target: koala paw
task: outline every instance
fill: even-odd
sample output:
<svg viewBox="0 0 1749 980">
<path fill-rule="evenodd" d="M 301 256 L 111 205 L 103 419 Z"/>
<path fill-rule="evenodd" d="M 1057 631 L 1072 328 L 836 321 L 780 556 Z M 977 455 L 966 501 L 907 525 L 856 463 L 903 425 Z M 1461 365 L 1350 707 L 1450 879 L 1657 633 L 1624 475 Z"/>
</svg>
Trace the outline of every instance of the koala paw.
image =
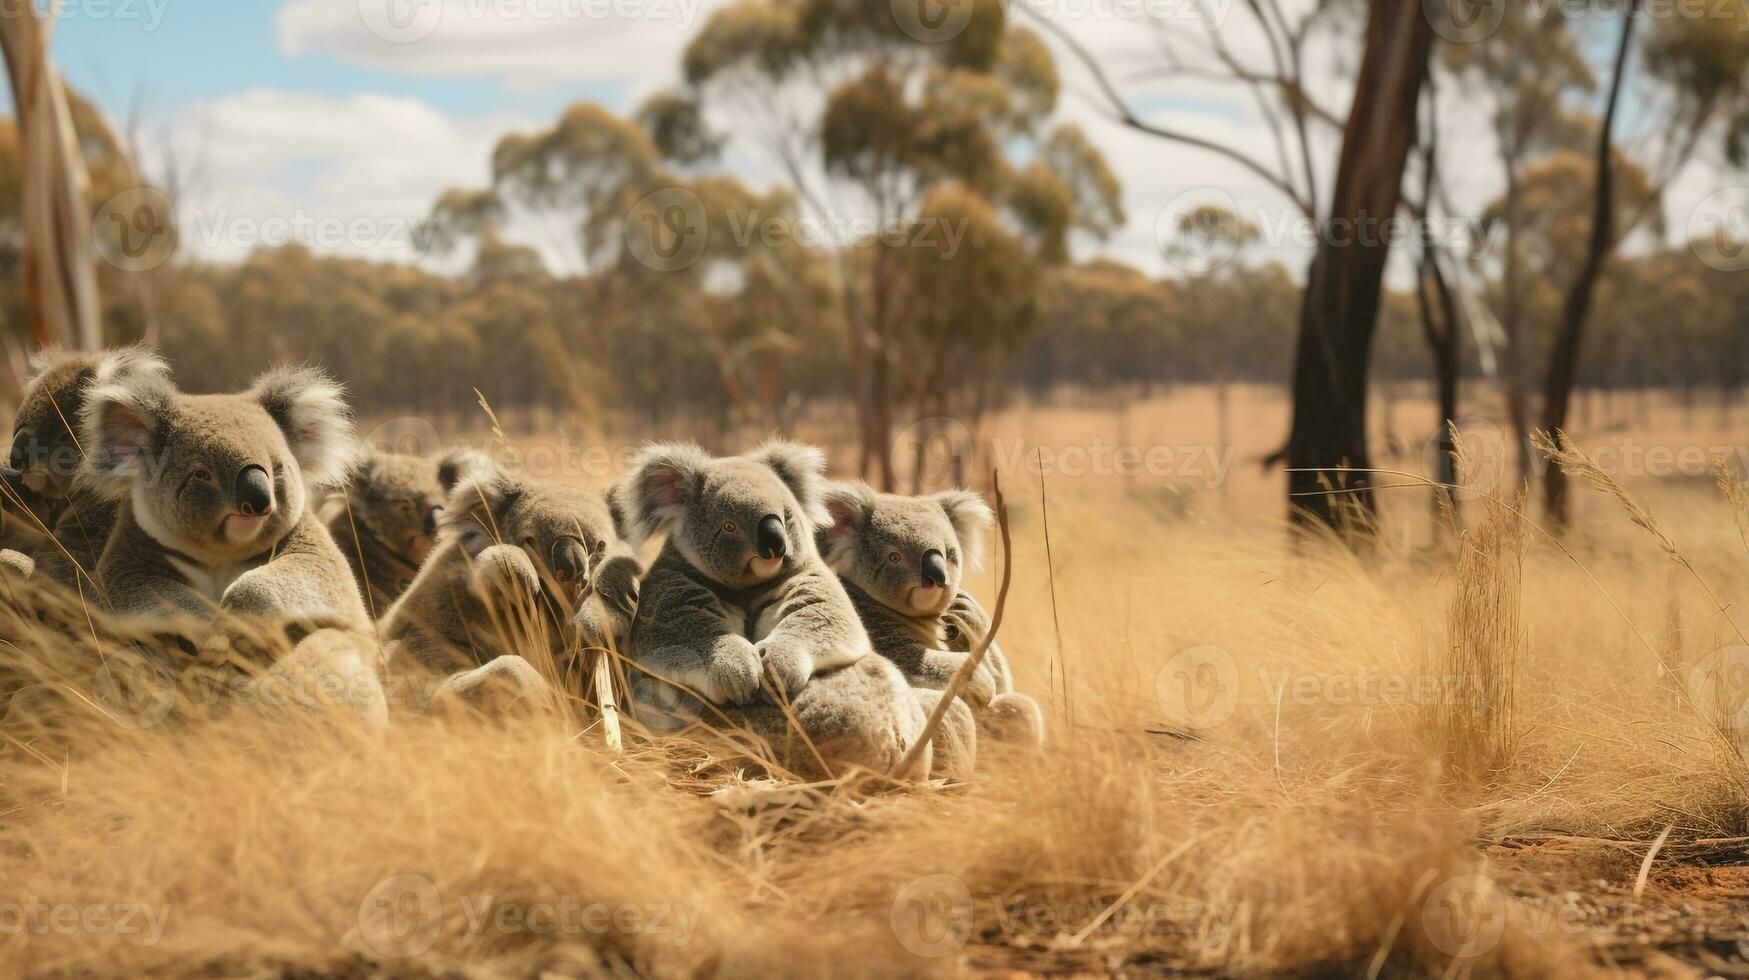
<svg viewBox="0 0 1749 980">
<path fill-rule="evenodd" d="M 636 611 L 640 592 L 641 566 L 635 558 L 624 555 L 615 555 L 605 560 L 596 573 L 593 583 L 595 594 L 610 613 L 624 619 L 628 624 Z"/>
<path fill-rule="evenodd" d="M 631 621 L 614 610 L 597 595 L 589 595 L 581 602 L 573 619 L 583 645 L 592 648 L 606 648 L 610 639 L 617 649 L 625 649 Z"/>
<path fill-rule="evenodd" d="M 521 549 L 506 545 L 494 545 L 483 550 L 474 559 L 471 587 L 477 597 L 488 604 L 504 601 L 528 600 L 540 592 L 541 582 L 539 574 L 528 557 Z"/>
<path fill-rule="evenodd" d="M 702 697 L 714 703 L 741 705 L 752 703 L 759 694 L 762 668 L 758 652 L 750 642 L 739 636 L 727 636 L 715 643 L 705 664 L 700 668 L 682 673 L 677 679 Z"/>
<path fill-rule="evenodd" d="M 765 677 L 769 678 L 770 686 L 787 700 L 794 700 L 811 678 L 814 669 L 813 658 L 799 644 L 789 643 L 772 644 L 768 640 L 756 644 Z M 771 699 L 771 694 L 765 693 L 765 699 Z"/>
<path fill-rule="evenodd" d="M 995 699 L 998 693 L 997 684 L 994 674 L 985 662 L 975 669 L 960 692 L 961 698 L 977 709 L 983 709 Z M 961 663 L 969 657 L 961 657 Z"/>
<path fill-rule="evenodd" d="M 275 603 L 270 583 L 263 575 L 258 574 L 259 568 L 242 574 L 226 588 L 220 599 L 220 607 L 224 612 L 249 617 L 261 617 L 273 611 Z"/>
</svg>

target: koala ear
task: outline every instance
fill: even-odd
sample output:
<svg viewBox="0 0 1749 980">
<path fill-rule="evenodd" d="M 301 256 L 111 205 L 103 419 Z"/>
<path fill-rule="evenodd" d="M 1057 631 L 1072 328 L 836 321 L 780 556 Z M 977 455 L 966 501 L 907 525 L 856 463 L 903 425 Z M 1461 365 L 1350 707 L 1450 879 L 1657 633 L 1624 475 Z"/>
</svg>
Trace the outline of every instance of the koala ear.
<svg viewBox="0 0 1749 980">
<path fill-rule="evenodd" d="M 41 376 L 50 369 L 73 355 L 59 344 L 47 344 L 32 352 L 28 358 L 27 381 L 32 381 Z"/>
<path fill-rule="evenodd" d="M 107 377 L 152 377 L 169 382 L 171 373 L 169 365 L 155 349 L 147 345 L 139 344 L 120 348 L 104 353 L 99 360 L 96 373 L 99 379 Z"/>
<path fill-rule="evenodd" d="M 642 450 L 633 460 L 627 475 L 614 487 L 609 496 L 610 509 L 622 536 L 636 548 L 680 519 L 693 496 L 699 479 L 712 457 L 695 444 L 653 444 Z"/>
<path fill-rule="evenodd" d="M 440 457 L 437 463 L 437 474 L 439 483 L 446 495 L 450 494 L 464 481 L 485 473 L 492 472 L 495 468 L 489 457 L 475 450 L 464 448 L 452 450 Z"/>
<path fill-rule="evenodd" d="M 942 507 L 955 531 L 968 566 L 981 567 L 983 559 L 983 533 L 995 522 L 994 513 L 978 493 L 967 490 L 949 490 L 932 495 L 930 499 Z"/>
<path fill-rule="evenodd" d="M 320 485 L 343 484 L 356 462 L 357 449 L 350 412 L 345 403 L 343 388 L 318 370 L 305 367 L 282 366 L 271 369 L 257 378 L 249 393 L 267 412 L 283 432 L 291 451 L 306 479 Z"/>
<path fill-rule="evenodd" d="M 440 529 L 454 529 L 467 532 L 477 527 L 497 540 L 500 533 L 499 521 L 525 492 L 525 485 L 517 478 L 493 466 L 475 469 L 454 488 L 447 498 L 439 525 Z"/>
<path fill-rule="evenodd" d="M 85 400 L 80 419 L 81 438 L 85 451 L 83 476 L 88 485 L 106 499 L 119 500 L 127 495 L 134 481 L 147 476 L 151 454 L 159 448 L 160 434 L 173 411 L 175 390 L 156 373 L 115 376 L 112 372 L 100 369 Z"/>
<path fill-rule="evenodd" d="M 823 506 L 830 520 L 821 525 L 819 535 L 822 546 L 821 551 L 828 565 L 838 570 L 841 564 L 854 550 L 856 535 L 872 511 L 875 503 L 875 491 L 866 484 L 860 483 L 829 483 L 823 494 Z"/>
<path fill-rule="evenodd" d="M 823 505 L 825 486 L 826 459 L 822 451 L 812 446 L 781 440 L 774 440 L 764 444 L 751 455 L 752 459 L 769 467 L 791 491 L 801 506 L 802 512 L 815 527 L 821 527 L 831 522 L 832 518 Z"/>
</svg>

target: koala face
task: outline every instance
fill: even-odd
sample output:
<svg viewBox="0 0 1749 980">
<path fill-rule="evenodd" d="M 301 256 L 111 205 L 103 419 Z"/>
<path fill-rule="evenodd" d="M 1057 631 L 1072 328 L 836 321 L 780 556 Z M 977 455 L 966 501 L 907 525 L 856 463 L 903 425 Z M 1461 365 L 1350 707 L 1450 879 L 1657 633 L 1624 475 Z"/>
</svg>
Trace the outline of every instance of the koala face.
<svg viewBox="0 0 1749 980">
<path fill-rule="evenodd" d="M 825 461 L 818 449 L 787 442 L 771 442 L 748 456 L 714 459 L 695 445 L 655 445 L 640 454 L 626 478 L 615 488 L 614 497 L 626 538 L 638 543 L 664 530 L 690 564 L 715 582 L 732 589 L 749 588 L 775 579 L 817 558 L 812 534 L 826 516 L 819 504 Z"/>
<path fill-rule="evenodd" d="M 600 493 L 581 487 L 516 477 L 501 472 L 478 472 L 456 488 L 448 500 L 441 533 L 459 535 L 468 554 L 477 554 L 490 545 L 505 544 L 521 548 L 531 558 L 548 588 L 554 588 L 575 602 L 617 537 L 608 506 Z"/>
<path fill-rule="evenodd" d="M 991 511 L 975 492 L 957 490 L 917 497 L 878 493 L 865 485 L 836 485 L 826 493 L 826 505 L 833 522 L 821 531 L 821 547 L 828 564 L 844 578 L 896 612 L 918 618 L 940 615 L 958 594 L 965 567 L 981 561 L 982 533 L 994 520 Z"/>
<path fill-rule="evenodd" d="M 361 462 L 347 488 L 347 502 L 351 520 L 385 544 L 416 564 L 422 563 L 431 550 L 444 509 L 448 489 L 440 481 L 437 462 L 422 457 L 390 453 L 371 453 Z"/>
<path fill-rule="evenodd" d="M 15 422 L 8 467 L 19 472 L 19 480 L 36 493 L 55 499 L 68 497 L 81 464 L 80 442 L 76 436 L 88 388 L 101 370 L 113 377 L 138 376 L 168 377 L 168 366 L 157 354 L 144 347 L 131 347 L 112 351 L 89 353 L 47 348 L 32 357 L 31 372 Z"/>
<path fill-rule="evenodd" d="M 250 559 L 276 543 L 303 517 L 309 483 L 330 484 L 345 477 L 352 460 L 351 422 L 339 386 L 312 369 L 279 368 L 262 375 L 248 392 L 237 395 L 184 396 L 159 377 L 114 377 L 100 370 L 89 392 L 83 418 L 87 477 L 98 492 L 112 499 L 130 501 L 134 518 L 158 542 L 211 566 Z"/>
</svg>

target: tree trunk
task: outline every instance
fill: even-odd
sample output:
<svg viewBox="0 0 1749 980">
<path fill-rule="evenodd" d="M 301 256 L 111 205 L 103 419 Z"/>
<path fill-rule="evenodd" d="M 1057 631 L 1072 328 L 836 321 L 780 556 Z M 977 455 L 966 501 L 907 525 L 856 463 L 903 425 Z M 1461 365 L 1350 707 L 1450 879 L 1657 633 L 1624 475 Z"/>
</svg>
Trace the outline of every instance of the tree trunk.
<svg viewBox="0 0 1749 980">
<path fill-rule="evenodd" d="M 1631 0 L 1624 18 L 1607 104 L 1597 148 L 1595 202 L 1592 232 L 1583 266 L 1566 298 L 1562 326 L 1551 357 L 1545 388 L 1543 427 L 1559 447 L 1565 444 L 1565 429 L 1585 328 L 1601 273 L 1614 243 L 1614 201 L 1613 132 L 1641 0 Z M 1553 466 L 1544 479 L 1545 505 L 1552 523 L 1561 529 L 1569 522 L 1567 479 L 1560 466 Z"/>
<path fill-rule="evenodd" d="M 57 343 L 74 349 L 95 350 L 101 346 L 101 318 L 97 290 L 91 214 L 87 200 L 88 180 L 62 83 L 47 53 L 47 34 L 34 6 L 26 4 L 0 18 L 0 50 L 4 55 L 15 106 L 23 172 L 24 284 L 29 303 L 33 337 L 37 344 Z"/>
<path fill-rule="evenodd" d="M 1403 175 L 1416 134 L 1416 116 L 1434 33 L 1420 3 L 1374 0 L 1370 7 L 1365 50 L 1346 127 L 1329 222 L 1308 273 L 1293 384 L 1293 424 L 1288 447 L 1290 514 L 1297 525 L 1330 527 L 1349 537 L 1372 522 L 1376 507 L 1369 474 L 1341 472 L 1341 468 L 1369 468 L 1366 415 L 1368 362 L 1389 246 L 1382 233 L 1399 208 Z M 1329 494 L 1333 488 L 1354 488 L 1353 493 Z"/>
</svg>

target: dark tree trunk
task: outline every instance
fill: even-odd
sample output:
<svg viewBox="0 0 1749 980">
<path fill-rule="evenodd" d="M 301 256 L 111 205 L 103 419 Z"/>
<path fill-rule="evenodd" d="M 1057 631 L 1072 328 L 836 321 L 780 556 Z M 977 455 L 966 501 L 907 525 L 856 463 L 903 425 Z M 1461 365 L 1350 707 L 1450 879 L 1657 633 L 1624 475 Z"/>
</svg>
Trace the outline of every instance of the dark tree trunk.
<svg viewBox="0 0 1749 980">
<path fill-rule="evenodd" d="M 1562 326 L 1554 347 L 1545 386 L 1543 428 L 1559 446 L 1565 446 L 1564 432 L 1586 325 L 1599 279 L 1614 242 L 1614 199 L 1613 132 L 1641 0 L 1631 0 L 1624 19 L 1597 150 L 1595 204 L 1592 232 L 1583 265 L 1566 298 Z M 1569 522 L 1567 479 L 1560 466 L 1553 466 L 1544 479 L 1545 505 L 1552 523 L 1559 529 Z"/>
<path fill-rule="evenodd" d="M 1400 205 L 1403 176 L 1416 135 L 1419 98 L 1429 61 L 1434 32 L 1421 4 L 1387 0 L 1372 0 L 1365 50 L 1346 127 L 1329 222 L 1309 271 L 1293 383 L 1293 424 L 1288 447 L 1290 510 L 1296 525 L 1331 527 L 1349 536 L 1370 524 L 1376 507 L 1368 474 L 1341 472 L 1342 468 L 1369 468 L 1366 413 L 1368 363 L 1389 247 L 1383 232 Z M 1354 493 L 1330 494 L 1332 488 L 1355 488 Z"/>
</svg>

